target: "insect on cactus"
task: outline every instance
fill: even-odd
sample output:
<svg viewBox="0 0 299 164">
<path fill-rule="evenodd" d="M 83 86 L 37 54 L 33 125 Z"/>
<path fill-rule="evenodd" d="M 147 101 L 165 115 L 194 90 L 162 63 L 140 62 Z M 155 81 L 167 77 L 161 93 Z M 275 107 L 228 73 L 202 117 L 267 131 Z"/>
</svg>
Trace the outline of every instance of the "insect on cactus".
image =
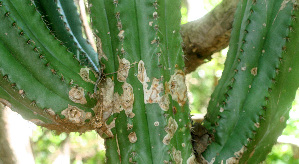
<svg viewBox="0 0 299 164">
<path fill-rule="evenodd" d="M 105 140 L 107 163 L 222 163 L 253 163 L 264 160 L 284 126 L 288 116 L 289 108 L 298 87 L 298 53 L 295 48 L 299 41 L 296 31 L 299 27 L 296 17 L 298 13 L 296 0 L 260 1 L 240 0 L 231 37 L 230 48 L 222 77 L 212 96 L 201 131 L 202 135 L 193 138 L 193 143 L 208 145 L 200 150 L 195 146 L 192 153 L 190 129 L 192 125 L 190 121 L 185 80 L 183 56 L 180 33 L 180 1 L 162 0 L 129 1 L 119 0 L 92 0 L 88 2 L 93 32 L 97 43 L 97 52 L 83 38 L 81 23 L 73 0 L 44 1 L 40 0 L 0 0 L 0 75 L 0 102 L 9 107 L 36 124 L 60 132 L 84 132 L 95 129 Z"/>
</svg>

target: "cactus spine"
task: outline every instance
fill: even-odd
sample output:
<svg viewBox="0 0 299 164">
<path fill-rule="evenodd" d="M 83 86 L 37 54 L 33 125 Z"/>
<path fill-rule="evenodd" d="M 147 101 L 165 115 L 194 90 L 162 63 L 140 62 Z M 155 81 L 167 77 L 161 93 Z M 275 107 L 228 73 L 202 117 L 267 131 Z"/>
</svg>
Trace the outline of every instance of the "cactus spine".
<svg viewBox="0 0 299 164">
<path fill-rule="evenodd" d="M 298 35 L 293 31 L 297 31 L 298 27 L 296 20 L 296 16 L 298 12 L 296 1 L 281 0 L 277 1 L 258 1 L 244 0 L 239 2 L 230 43 L 230 48 L 222 77 L 212 96 L 209 104 L 208 111 L 204 124 L 213 136 L 214 140 L 202 155 L 202 158 L 209 162 L 220 163 L 224 162 L 231 163 L 241 162 L 242 163 L 255 163 L 259 161 L 263 161 L 271 149 L 277 138 L 281 133 L 285 125 L 291 105 L 298 87 L 298 77 L 299 69 L 297 64 L 299 55 L 293 46 L 298 45 Z"/>
</svg>

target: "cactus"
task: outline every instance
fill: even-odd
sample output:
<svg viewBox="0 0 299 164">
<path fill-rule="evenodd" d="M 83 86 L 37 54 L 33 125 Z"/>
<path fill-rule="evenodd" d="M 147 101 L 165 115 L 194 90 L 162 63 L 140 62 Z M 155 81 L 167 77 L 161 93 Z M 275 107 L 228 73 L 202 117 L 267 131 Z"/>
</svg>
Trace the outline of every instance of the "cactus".
<svg viewBox="0 0 299 164">
<path fill-rule="evenodd" d="M 183 63 L 180 33 L 180 2 L 148 0 L 144 1 L 116 1 L 93 0 L 89 2 L 91 14 L 92 26 L 97 43 L 97 52 L 93 50 L 83 37 L 81 27 L 81 23 L 73 0 L 53 1 L 26 0 L 22 1 L 12 0 L 1 0 L 0 5 L 0 22 L 1 33 L 0 52 L 1 56 L 0 67 L 1 80 L 0 85 L 0 102 L 18 112 L 25 118 L 37 124 L 59 132 L 83 132 L 91 130 L 95 130 L 105 139 L 107 163 L 160 163 L 166 162 L 185 163 L 192 154 L 189 113 L 187 102 L 187 91 L 184 81 Z"/>
<path fill-rule="evenodd" d="M 185 84 L 184 66 L 180 34 L 180 1 L 160 0 L 129 1 L 115 0 L 89 0 L 89 7 L 92 27 L 97 44 L 97 51 L 93 50 L 83 37 L 78 13 L 72 0 L 43 1 L 39 0 L 0 0 L 0 102 L 36 124 L 58 132 L 83 132 L 94 130 L 105 139 L 107 163 L 193 163 L 196 157 L 192 155 L 189 112 L 187 101 L 187 90 Z M 235 18 L 230 47 L 223 75 L 211 98 L 206 117 L 203 124 L 210 138 L 208 147 L 200 152 L 195 149 L 200 157 L 199 161 L 213 163 L 253 163 L 263 161 L 285 126 L 291 104 L 298 86 L 298 64 L 299 57 L 295 46 L 299 43 L 297 30 L 299 25 L 296 20 L 298 13 L 296 0 L 259 1 L 241 0 Z"/>
<path fill-rule="evenodd" d="M 222 77 L 212 96 L 210 101 L 206 118 L 203 124 L 213 137 L 213 142 L 210 144 L 202 155 L 202 159 L 214 163 L 256 163 L 265 159 L 266 155 L 270 152 L 273 145 L 285 126 L 288 118 L 288 114 L 298 86 L 298 65 L 299 55 L 295 48 L 298 43 L 298 33 L 296 32 L 299 26 L 296 20 L 298 13 L 297 2 L 288 0 L 266 1 L 258 1 L 244 0 L 240 2 L 237 10 L 230 42 L 230 47 Z"/>
</svg>

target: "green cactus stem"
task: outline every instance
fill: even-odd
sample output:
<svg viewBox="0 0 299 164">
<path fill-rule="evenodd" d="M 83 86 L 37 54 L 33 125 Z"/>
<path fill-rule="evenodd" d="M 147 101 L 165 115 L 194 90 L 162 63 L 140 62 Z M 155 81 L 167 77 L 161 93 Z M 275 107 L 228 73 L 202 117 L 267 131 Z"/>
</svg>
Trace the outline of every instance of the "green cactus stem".
<svg viewBox="0 0 299 164">
<path fill-rule="evenodd" d="M 105 65 L 105 73 L 118 71 L 117 75 L 112 75 L 114 80 L 116 95 L 122 97 L 133 94 L 135 98 L 123 98 L 135 102 L 131 104 L 127 104 L 121 101 L 119 112 L 112 115 L 116 118 L 115 127 L 112 131 L 115 138 L 108 138 L 105 143 L 107 148 L 107 163 L 127 163 L 132 162 L 143 163 L 186 162 L 191 155 L 190 132 L 190 123 L 188 117 L 188 107 L 186 103 L 186 88 L 184 84 L 184 79 L 182 54 L 182 49 L 179 41 L 181 40 L 179 33 L 180 17 L 179 9 L 180 1 L 137 1 L 129 2 L 116 0 L 112 2 L 91 0 L 91 13 L 94 31 L 97 37 L 101 39 L 104 54 L 102 60 Z M 115 62 L 112 65 L 111 60 Z"/>
<path fill-rule="evenodd" d="M 295 32 L 298 28 L 295 18 L 298 12 L 297 7 L 297 2 L 284 0 L 274 1 L 248 1 L 244 0 L 239 3 L 234 24 L 228 57 L 222 77 L 212 96 L 208 109 L 207 115 L 203 125 L 207 128 L 213 136 L 214 140 L 202 155 L 202 158 L 209 162 L 216 163 L 220 163 L 225 162 L 230 163 L 243 162 L 254 163 L 263 161 L 271 149 L 277 138 L 281 133 L 285 125 L 291 105 L 298 87 L 298 75 L 299 67 L 294 63 L 298 62 L 299 55 L 293 47 L 299 43 Z"/>
<path fill-rule="evenodd" d="M 99 61 L 97 53 L 93 49 L 82 36 L 82 25 L 78 15 L 76 7 L 73 0 L 64 0 L 62 1 L 58 0 L 57 2 L 53 1 L 44 1 L 34 0 L 35 4 L 36 4 L 39 11 L 44 17 L 44 22 L 48 22 L 48 26 L 56 37 L 61 40 L 64 45 L 65 43 L 67 48 L 77 56 L 77 59 L 83 64 L 92 67 L 95 71 L 99 72 Z"/>
</svg>

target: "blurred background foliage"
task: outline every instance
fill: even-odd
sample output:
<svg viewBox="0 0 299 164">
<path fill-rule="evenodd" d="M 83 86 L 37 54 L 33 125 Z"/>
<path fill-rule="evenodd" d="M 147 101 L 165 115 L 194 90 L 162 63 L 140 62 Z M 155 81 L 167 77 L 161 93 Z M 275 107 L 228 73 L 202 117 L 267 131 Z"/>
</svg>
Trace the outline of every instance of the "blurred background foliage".
<svg viewBox="0 0 299 164">
<path fill-rule="evenodd" d="M 103 140 L 94 132 L 89 132 L 82 134 L 75 133 L 67 134 L 63 133 L 58 135 L 46 129 L 40 127 L 36 127 L 32 139 L 32 148 L 36 164 L 61 163 L 62 153 L 64 157 L 70 159 L 70 163 L 75 164 L 90 164 L 97 163 L 99 164 L 104 163 L 105 148 Z M 191 114 L 196 115 L 200 114 L 204 116 L 209 100 L 209 98 L 217 83 L 221 76 L 228 47 L 220 52 L 214 54 L 209 62 L 207 59 L 206 63 L 197 68 L 197 70 L 192 73 L 188 74 L 186 80 L 189 91 L 188 95 L 190 104 Z M 282 137 L 278 139 L 278 144 L 275 145 L 264 163 L 269 164 L 298 164 L 299 162 L 299 114 L 299 92 L 297 92 L 297 98 L 293 105 L 287 125 Z M 181 9 L 182 15 L 182 25 L 188 22 L 200 18 L 223 0 L 183 0 Z M 195 8 L 197 11 L 193 11 Z"/>
</svg>

